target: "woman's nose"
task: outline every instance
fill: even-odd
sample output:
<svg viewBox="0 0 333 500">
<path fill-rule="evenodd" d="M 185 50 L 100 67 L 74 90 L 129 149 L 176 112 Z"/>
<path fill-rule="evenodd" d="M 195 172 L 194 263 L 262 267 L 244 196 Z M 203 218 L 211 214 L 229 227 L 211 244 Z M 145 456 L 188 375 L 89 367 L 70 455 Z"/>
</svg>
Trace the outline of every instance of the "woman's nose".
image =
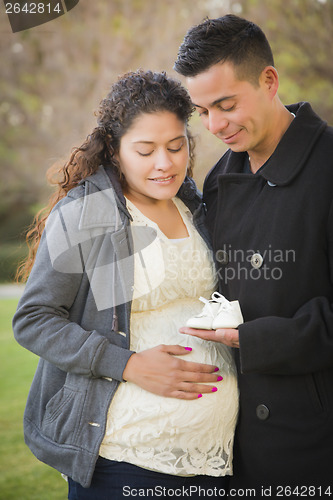
<svg viewBox="0 0 333 500">
<path fill-rule="evenodd" d="M 170 153 L 166 150 L 162 149 L 163 150 L 158 151 L 156 156 L 155 167 L 157 169 L 163 170 L 167 169 L 172 166 L 172 162 L 170 157 Z"/>
</svg>

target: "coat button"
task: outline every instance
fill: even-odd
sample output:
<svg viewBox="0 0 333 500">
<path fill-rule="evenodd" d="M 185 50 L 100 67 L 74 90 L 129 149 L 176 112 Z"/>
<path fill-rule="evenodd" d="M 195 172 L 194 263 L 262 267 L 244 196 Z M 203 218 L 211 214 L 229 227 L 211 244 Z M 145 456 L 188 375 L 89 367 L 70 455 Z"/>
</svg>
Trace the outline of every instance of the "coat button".
<svg viewBox="0 0 333 500">
<path fill-rule="evenodd" d="M 261 404 L 257 406 L 256 411 L 256 415 L 258 418 L 259 419 L 264 421 L 265 420 L 269 418 L 270 412 L 268 408 L 263 404 Z"/>
<path fill-rule="evenodd" d="M 259 269 L 262 266 L 263 262 L 263 258 L 260 253 L 256 253 L 252 255 L 251 260 L 251 264 L 255 269 Z"/>
</svg>

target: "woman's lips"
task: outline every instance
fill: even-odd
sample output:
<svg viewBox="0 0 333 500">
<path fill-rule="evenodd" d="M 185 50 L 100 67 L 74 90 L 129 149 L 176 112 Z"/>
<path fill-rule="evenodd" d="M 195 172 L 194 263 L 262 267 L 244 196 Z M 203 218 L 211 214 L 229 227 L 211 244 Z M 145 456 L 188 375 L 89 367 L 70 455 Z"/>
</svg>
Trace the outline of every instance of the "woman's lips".
<svg viewBox="0 0 333 500">
<path fill-rule="evenodd" d="M 175 178 L 176 176 L 174 175 L 170 175 L 172 176 L 165 177 L 149 178 L 149 180 L 154 182 L 164 184 L 162 183 L 167 183 L 172 182 Z"/>
</svg>

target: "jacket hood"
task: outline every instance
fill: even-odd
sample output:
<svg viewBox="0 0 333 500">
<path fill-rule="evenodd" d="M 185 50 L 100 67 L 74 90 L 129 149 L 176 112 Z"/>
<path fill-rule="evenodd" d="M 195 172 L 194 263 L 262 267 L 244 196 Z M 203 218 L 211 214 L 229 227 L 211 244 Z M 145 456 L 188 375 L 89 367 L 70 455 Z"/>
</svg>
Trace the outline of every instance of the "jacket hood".
<svg viewBox="0 0 333 500">
<path fill-rule="evenodd" d="M 92 227 L 102 227 L 115 225 L 115 212 L 114 207 L 118 207 L 122 217 L 125 217 L 130 220 L 132 219 L 130 214 L 126 206 L 126 202 L 118 176 L 112 168 L 100 165 L 94 174 L 81 181 L 80 185 L 84 188 L 82 216 L 80 222 L 80 228 L 84 229 L 88 229 Z M 186 177 L 177 194 L 177 195 L 185 204 L 189 209 L 193 212 L 200 199 L 200 194 L 192 178 Z M 96 203 L 96 200 L 101 201 L 101 196 L 103 199 L 103 203 Z M 110 206 L 110 210 L 104 208 Z"/>
<path fill-rule="evenodd" d="M 118 219 L 119 219 L 118 210 L 122 213 L 122 216 L 131 220 L 131 216 L 127 210 L 124 196 L 121 190 L 120 183 L 111 169 L 106 169 L 102 166 L 99 166 L 96 172 L 92 175 L 81 181 L 81 184 L 84 189 L 83 198 L 83 207 L 79 227 L 82 229 L 88 229 L 94 227 L 114 226 L 116 221 L 116 226 L 120 225 Z"/>
</svg>

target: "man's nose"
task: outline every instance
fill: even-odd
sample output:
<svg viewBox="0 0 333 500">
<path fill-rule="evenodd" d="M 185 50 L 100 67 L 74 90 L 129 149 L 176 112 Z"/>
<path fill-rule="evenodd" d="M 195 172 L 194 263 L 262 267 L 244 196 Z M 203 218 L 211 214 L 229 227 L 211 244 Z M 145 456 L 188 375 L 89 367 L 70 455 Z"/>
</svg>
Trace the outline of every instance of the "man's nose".
<svg viewBox="0 0 333 500">
<path fill-rule="evenodd" d="M 208 118 L 208 122 L 207 127 L 210 132 L 215 135 L 220 131 L 225 129 L 228 125 L 228 120 L 222 116 L 218 113 L 210 113 Z"/>
</svg>

